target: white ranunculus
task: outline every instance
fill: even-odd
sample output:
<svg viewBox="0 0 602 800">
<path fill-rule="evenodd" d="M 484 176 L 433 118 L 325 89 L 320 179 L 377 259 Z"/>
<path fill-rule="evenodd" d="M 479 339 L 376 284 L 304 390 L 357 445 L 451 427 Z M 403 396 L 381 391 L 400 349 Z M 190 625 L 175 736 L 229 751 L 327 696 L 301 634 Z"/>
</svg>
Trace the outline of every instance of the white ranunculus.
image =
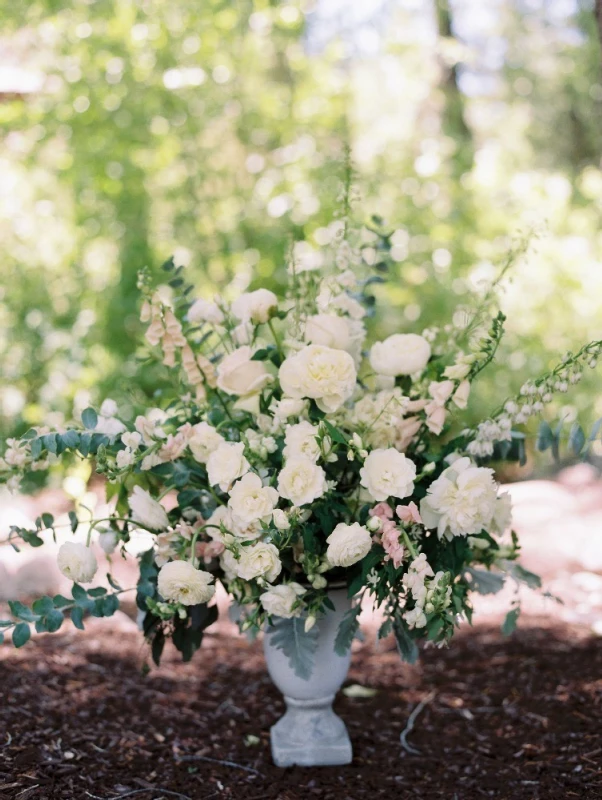
<svg viewBox="0 0 602 800">
<path fill-rule="evenodd" d="M 372 537 L 367 528 L 356 522 L 350 525 L 343 523 L 339 523 L 327 539 L 328 546 L 326 556 L 331 566 L 348 567 L 364 558 L 370 550 L 372 545 Z"/>
<path fill-rule="evenodd" d="M 300 602 L 297 607 L 293 609 L 293 607 L 298 601 L 300 596 L 304 594 L 306 590 L 296 582 L 292 582 L 287 584 L 281 584 L 272 588 L 260 595 L 260 601 L 266 612 L 270 615 L 288 619 L 289 618 L 300 616 L 303 611 L 303 606 Z"/>
<path fill-rule="evenodd" d="M 215 587 L 211 584 L 215 577 L 209 572 L 197 569 L 190 563 L 186 561 L 173 561 L 164 565 L 159 571 L 157 587 L 160 594 L 165 600 L 174 602 L 189 606 L 207 603 L 215 595 Z"/>
<path fill-rule="evenodd" d="M 234 519 L 240 525 L 246 526 L 260 520 L 268 523 L 278 499 L 278 492 L 272 487 L 264 486 L 260 477 L 253 473 L 248 473 L 234 484 L 230 492 L 230 498 L 228 504 Z"/>
<path fill-rule="evenodd" d="M 250 465 L 244 455 L 244 443 L 237 443 L 223 442 L 210 454 L 206 466 L 210 486 L 218 485 L 221 490 L 225 492 L 229 490 L 233 483 L 249 471 Z"/>
<path fill-rule="evenodd" d="M 370 353 L 370 364 L 376 373 L 388 376 L 413 375 L 422 372 L 428 363 L 431 353 L 431 347 L 427 340 L 417 334 L 394 334 L 383 341 L 375 343 L 372 347 Z"/>
<path fill-rule="evenodd" d="M 113 531 L 109 530 L 99 533 L 98 538 L 98 544 L 106 555 L 111 555 L 116 548 L 118 541 L 118 535 Z"/>
<path fill-rule="evenodd" d="M 169 522 L 166 511 L 161 504 L 152 498 L 150 494 L 139 486 L 135 486 L 132 494 L 129 499 L 129 503 L 132 514 L 132 519 L 148 529 L 155 531 L 160 531 L 165 529 L 169 526 Z"/>
<path fill-rule="evenodd" d="M 202 322 L 207 322 L 216 325 L 220 325 L 224 320 L 224 314 L 215 302 L 208 301 L 203 299 L 197 299 L 192 305 L 188 311 L 187 316 L 188 321 L 195 324 Z"/>
<path fill-rule="evenodd" d="M 383 501 L 391 497 L 402 499 L 408 496 L 413 492 L 416 469 L 414 462 L 394 448 L 375 449 L 368 455 L 360 472 L 361 483 L 376 501 Z"/>
<path fill-rule="evenodd" d="M 305 458 L 298 458 L 288 460 L 278 476 L 278 491 L 281 496 L 289 500 L 296 506 L 306 505 L 324 494 L 326 490 L 326 476 L 322 468 Z"/>
<path fill-rule="evenodd" d="M 355 388 L 357 375 L 353 359 L 347 352 L 319 345 L 309 345 L 286 359 L 282 364 L 279 371 L 280 384 L 284 394 L 294 399 L 309 398 L 314 399 L 321 410 L 327 413 L 331 413 L 339 409 L 347 399 L 351 397 Z"/>
<path fill-rule="evenodd" d="M 211 453 L 215 450 L 224 442 L 223 438 L 215 428 L 206 422 L 201 422 L 192 427 L 188 441 L 188 445 L 193 456 L 198 463 L 205 464 Z"/>
<path fill-rule="evenodd" d="M 498 487 L 493 478 L 493 469 L 475 467 L 468 457 L 458 459 L 437 478 L 428 489 L 427 495 L 421 502 L 420 511 L 425 527 L 430 529 L 437 528 L 439 538 L 445 537 L 449 539 L 455 536 L 477 534 L 491 526 L 497 509 L 497 497 Z"/>
<path fill-rule="evenodd" d="M 217 387 L 230 395 L 244 396 L 259 392 L 263 387 L 273 379 L 263 361 L 252 361 L 253 349 L 246 345 L 237 349 L 224 357 L 217 367 Z"/>
<path fill-rule="evenodd" d="M 76 583 L 88 583 L 92 581 L 97 570 L 97 562 L 94 554 L 90 548 L 81 543 L 69 542 L 65 542 L 60 546 L 57 556 L 57 560 L 58 568 L 64 576 Z"/>
<path fill-rule="evenodd" d="M 312 344 L 321 345 L 340 350 L 349 351 L 351 344 L 351 339 L 349 326 L 345 318 L 334 314 L 329 314 L 328 313 L 311 316 L 306 320 L 304 334 L 305 341 Z"/>
<path fill-rule="evenodd" d="M 240 548 L 240 558 L 237 564 L 237 575 L 244 580 L 251 580 L 257 578 L 264 578 L 271 584 L 281 572 L 282 566 L 279 556 L 278 549 L 272 544 L 261 542 L 252 546 Z"/>
<path fill-rule="evenodd" d="M 297 424 L 287 426 L 285 433 L 285 446 L 283 452 L 284 459 L 302 458 L 306 458 L 316 463 L 320 455 L 320 447 L 316 438 L 318 434 L 318 428 L 306 420 Z"/>
<path fill-rule="evenodd" d="M 234 316 L 242 322 L 246 322 L 250 321 L 256 324 L 262 323 L 266 323 L 270 318 L 272 311 L 276 310 L 278 305 L 278 299 L 274 293 L 266 289 L 259 289 L 252 292 L 242 294 L 237 300 L 232 303 L 231 309 Z"/>
</svg>

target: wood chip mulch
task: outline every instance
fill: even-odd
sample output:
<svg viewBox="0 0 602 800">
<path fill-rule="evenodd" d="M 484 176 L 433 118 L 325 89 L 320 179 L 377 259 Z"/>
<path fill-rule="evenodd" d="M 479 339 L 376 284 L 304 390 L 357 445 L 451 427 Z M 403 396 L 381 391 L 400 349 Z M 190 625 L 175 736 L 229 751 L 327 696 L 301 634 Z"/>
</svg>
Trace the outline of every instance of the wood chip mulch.
<svg viewBox="0 0 602 800">
<path fill-rule="evenodd" d="M 360 800 L 370 798 L 470 800 L 480 798 L 555 800 L 602 798 L 602 639 L 590 637 L 586 630 L 562 626 L 540 627 L 541 620 L 527 620 L 511 639 L 503 639 L 496 628 L 480 625 L 459 635 L 448 650 L 425 650 L 419 666 L 403 666 L 388 641 L 377 651 L 366 642 L 355 654 L 348 682 L 378 690 L 374 696 L 363 698 L 339 697 L 336 708 L 347 724 L 354 747 L 354 762 L 346 768 L 277 769 L 269 756 L 269 727 L 282 714 L 282 700 L 266 675 L 260 645 L 218 633 L 210 636 L 191 664 L 183 665 L 170 650 L 163 665 L 144 678 L 140 668 L 145 656 L 137 631 L 125 629 L 116 635 L 92 621 L 86 633 L 37 637 L 32 645 L 15 652 L 9 645 L 0 649 L 0 800 L 109 800 L 132 797 L 141 800 L 314 800 Z M 423 705 L 406 737 L 407 749 L 399 742 L 411 714 L 422 701 Z"/>
</svg>

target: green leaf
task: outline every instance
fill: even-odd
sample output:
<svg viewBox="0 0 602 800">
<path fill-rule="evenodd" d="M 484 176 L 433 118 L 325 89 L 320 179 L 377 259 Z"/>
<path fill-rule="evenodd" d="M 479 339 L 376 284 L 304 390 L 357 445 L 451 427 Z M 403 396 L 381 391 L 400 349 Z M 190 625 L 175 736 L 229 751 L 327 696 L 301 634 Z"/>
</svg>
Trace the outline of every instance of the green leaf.
<svg viewBox="0 0 602 800">
<path fill-rule="evenodd" d="M 77 447 L 79 443 L 80 435 L 77 431 L 70 429 L 60 435 L 63 443 L 66 448 L 73 449 Z"/>
<path fill-rule="evenodd" d="M 105 596 L 107 592 L 106 588 L 102 587 L 95 587 L 88 590 L 88 595 L 95 598 Z"/>
<path fill-rule="evenodd" d="M 393 629 L 397 645 L 398 651 L 402 660 L 410 664 L 416 663 L 419 653 L 417 645 L 414 639 L 410 635 L 408 627 L 406 623 L 401 617 L 397 617 L 394 622 Z"/>
<path fill-rule="evenodd" d="M 48 529 L 53 527 L 54 523 L 54 518 L 52 514 L 46 513 L 41 514 L 41 518 L 44 528 Z"/>
<path fill-rule="evenodd" d="M 53 454 L 57 454 L 57 436 L 54 432 L 50 434 L 47 434 L 42 437 L 42 441 L 45 448 L 49 453 Z"/>
<path fill-rule="evenodd" d="M 543 452 L 552 446 L 554 441 L 554 434 L 548 422 L 544 420 L 540 423 L 537 441 L 537 449 L 541 452 Z"/>
<path fill-rule="evenodd" d="M 540 576 L 526 569 L 516 562 L 505 561 L 504 566 L 512 577 L 516 580 L 525 584 L 531 588 L 536 589 L 541 588 L 542 584 Z"/>
<path fill-rule="evenodd" d="M 75 533 L 78 527 L 79 523 L 78 517 L 74 511 L 70 511 L 68 514 L 69 519 L 72 532 Z"/>
<path fill-rule="evenodd" d="M 252 361 L 261 361 L 268 360 L 270 356 L 270 352 L 267 348 L 263 348 L 256 351 L 251 358 Z"/>
<path fill-rule="evenodd" d="M 387 637 L 393 630 L 393 620 L 389 618 L 384 621 L 380 627 L 378 631 L 377 637 L 379 640 Z"/>
<path fill-rule="evenodd" d="M 75 583 L 73 584 L 72 591 L 72 596 L 76 604 L 77 605 L 85 609 L 90 607 L 91 603 L 86 590 L 81 586 Z"/>
<path fill-rule="evenodd" d="M 31 456 L 33 460 L 37 460 L 41 454 L 42 448 L 42 439 L 38 437 L 32 440 L 30 447 Z"/>
<path fill-rule="evenodd" d="M 152 639 L 151 651 L 153 662 L 158 666 L 160 666 L 161 657 L 163 652 L 166 641 L 165 635 L 162 629 L 157 630 Z"/>
<path fill-rule="evenodd" d="M 490 572 L 486 570 L 480 570 L 470 567 L 465 570 L 473 579 L 469 582 L 470 588 L 476 591 L 480 594 L 494 594 L 498 592 L 503 588 L 504 582 L 504 576 L 500 574 Z"/>
<path fill-rule="evenodd" d="M 11 613 L 16 617 L 27 622 L 35 622 L 39 617 L 35 614 L 25 605 L 19 601 L 8 601 Z"/>
<path fill-rule="evenodd" d="M 571 429 L 569 437 L 569 444 L 576 456 L 580 455 L 586 443 L 586 438 L 583 429 L 578 423 L 574 423 Z"/>
<path fill-rule="evenodd" d="M 327 420 L 323 418 L 322 423 L 328 432 L 329 435 L 333 442 L 336 442 L 343 445 L 348 446 L 348 442 L 345 436 L 334 426 Z"/>
<path fill-rule="evenodd" d="M 53 597 L 53 603 L 56 608 L 62 608 L 68 606 L 72 604 L 72 600 L 69 599 L 59 594 L 58 594 Z"/>
<path fill-rule="evenodd" d="M 112 588 L 117 591 L 120 591 L 122 588 L 113 578 L 110 573 L 106 573 L 107 580 L 108 582 L 111 587 Z"/>
<path fill-rule="evenodd" d="M 76 607 L 71 610 L 70 618 L 73 624 L 77 629 L 84 630 L 83 618 L 84 612 L 81 607 Z"/>
<path fill-rule="evenodd" d="M 4 643 L 5 635 L 3 631 L 0 631 L 0 645 Z"/>
<path fill-rule="evenodd" d="M 501 628 L 503 635 L 508 636 L 516 629 L 517 622 L 520 615 L 520 607 L 516 607 L 507 613 Z"/>
<path fill-rule="evenodd" d="M 20 648 L 28 642 L 31 636 L 30 628 L 28 624 L 23 622 L 16 625 L 12 635 L 12 640 L 13 644 L 16 648 Z"/>
<path fill-rule="evenodd" d="M 355 607 L 346 612 L 343 617 L 339 626 L 336 636 L 334 646 L 335 653 L 340 656 L 345 656 L 349 652 L 353 640 L 359 628 L 359 616 L 361 612 L 361 605 L 358 603 Z"/>
<path fill-rule="evenodd" d="M 15 621 L 11 620 L 0 620 L 0 628 L 5 627 L 9 627 L 13 625 Z"/>
<path fill-rule="evenodd" d="M 54 603 L 52 599 L 48 596 L 44 596 L 33 602 L 32 609 L 37 615 L 44 616 L 54 610 Z"/>
<path fill-rule="evenodd" d="M 87 457 L 90 452 L 90 448 L 92 437 L 91 433 L 87 432 L 80 435 L 80 439 L 78 447 L 79 452 L 82 456 Z"/>
<path fill-rule="evenodd" d="M 301 617 L 290 618 L 292 619 L 277 618 L 272 626 L 268 628 L 269 644 L 281 650 L 288 659 L 289 665 L 296 675 L 306 681 L 310 679 L 313 671 L 314 658 L 318 642 L 318 632 L 315 626 L 307 634 L 304 629 L 305 619 Z"/>
<path fill-rule="evenodd" d="M 81 417 L 84 427 L 88 430 L 94 430 L 98 422 L 98 416 L 96 411 L 93 408 L 89 407 L 83 410 Z"/>
</svg>

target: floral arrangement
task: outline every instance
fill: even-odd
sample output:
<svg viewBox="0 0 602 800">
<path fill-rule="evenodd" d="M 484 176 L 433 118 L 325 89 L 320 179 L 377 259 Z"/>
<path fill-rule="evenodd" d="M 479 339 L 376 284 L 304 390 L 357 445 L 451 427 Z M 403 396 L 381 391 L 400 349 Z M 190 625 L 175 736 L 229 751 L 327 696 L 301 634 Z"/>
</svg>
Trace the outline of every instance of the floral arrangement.
<svg viewBox="0 0 602 800">
<path fill-rule="evenodd" d="M 419 638 L 439 645 L 449 640 L 460 621 L 471 617 L 471 591 L 495 592 L 508 576 L 537 587 L 538 577 L 520 568 L 508 494 L 501 494 L 492 469 L 483 465 L 489 458 L 521 457 L 525 436 L 515 429 L 580 378 L 584 365 L 594 366 L 602 348 L 598 341 L 565 358 L 559 368 L 532 382 L 475 430 L 463 429 L 458 419 L 469 400 L 472 382 L 493 359 L 503 333 L 504 315 L 492 310 L 492 293 L 487 293 L 475 309 L 459 309 L 452 324 L 415 333 L 396 333 L 367 347 L 366 321 L 375 311 L 374 287 L 385 280 L 390 238 L 377 227 L 366 235 L 342 224 L 324 259 L 328 269 L 292 250 L 286 290 L 281 298 L 263 287 L 228 302 L 222 298 L 189 300 L 192 291 L 171 259 L 165 266 L 167 285 L 154 289 L 146 272 L 139 277 L 147 349 L 164 364 L 172 381 L 172 394 L 163 393 L 158 405 L 126 425 L 112 400 L 81 413 L 81 421 L 65 430 L 32 429 L 20 440 L 9 440 L 0 467 L 0 475 L 14 490 L 23 474 L 63 457 L 90 459 L 105 480 L 114 509 L 107 519 L 87 521 L 87 543 L 66 542 L 59 548 L 58 567 L 73 583 L 72 597 L 42 597 L 29 606 L 11 602 L 12 619 L 0 621 L 17 647 L 28 641 L 32 624 L 40 631 L 58 631 L 67 611 L 78 628 L 86 615 L 109 616 L 117 610 L 122 589 L 108 574 L 108 586 L 89 588 L 98 570 L 95 545 L 114 559 L 141 530 L 152 536 L 152 547 L 141 555 L 137 600 L 157 664 L 168 636 L 188 660 L 217 614 L 213 601 L 218 581 L 235 601 L 241 630 L 254 633 L 266 624 L 281 627 L 280 645 L 301 675 L 314 646 L 313 625 L 332 607 L 328 589 L 345 585 L 350 596 L 370 596 L 386 617 L 378 636 L 395 635 L 402 657 L 414 661 Z M 41 531 L 57 529 L 52 516 L 43 514 L 32 531 L 13 526 L 9 541 L 42 545 Z M 337 635 L 336 650 L 345 653 L 357 631 L 360 602 L 347 613 Z M 512 629 L 520 610 L 516 601 L 505 622 L 506 631 Z M 73 533 L 81 523 L 75 510 L 69 514 Z"/>
</svg>

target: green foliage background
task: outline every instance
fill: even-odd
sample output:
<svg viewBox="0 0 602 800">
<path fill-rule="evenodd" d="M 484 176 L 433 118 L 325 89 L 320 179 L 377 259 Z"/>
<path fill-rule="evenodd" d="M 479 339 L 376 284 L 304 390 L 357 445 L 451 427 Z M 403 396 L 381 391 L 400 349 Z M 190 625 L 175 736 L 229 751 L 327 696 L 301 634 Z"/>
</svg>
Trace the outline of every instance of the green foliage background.
<svg viewBox="0 0 602 800">
<path fill-rule="evenodd" d="M 395 271 L 381 293 L 386 310 L 371 322 L 379 335 L 444 323 L 503 259 L 511 238 L 535 228 L 540 233 L 530 256 L 516 265 L 502 298 L 510 329 L 491 382 L 483 381 L 473 410 L 476 416 L 583 339 L 602 338 L 602 212 L 600 51 L 592 8 L 587 3 L 573 12 L 555 11 L 553 4 L 500 0 L 496 3 L 396 2 L 351 3 L 336 17 L 331 1 L 221 0 L 109 0 L 4 2 L 4 90 L 0 93 L 2 278 L 0 286 L 0 429 L 5 434 L 71 416 L 73 410 L 112 396 L 131 414 L 161 385 L 156 373 L 138 364 L 137 271 L 144 265 L 155 271 L 173 252 L 203 295 L 244 289 L 250 284 L 279 285 L 291 241 L 325 242 L 338 207 L 345 146 L 350 145 L 356 170 L 358 220 L 379 213 L 393 231 Z M 599 380 L 592 374 L 570 398 L 586 419 L 602 413 Z"/>
</svg>

